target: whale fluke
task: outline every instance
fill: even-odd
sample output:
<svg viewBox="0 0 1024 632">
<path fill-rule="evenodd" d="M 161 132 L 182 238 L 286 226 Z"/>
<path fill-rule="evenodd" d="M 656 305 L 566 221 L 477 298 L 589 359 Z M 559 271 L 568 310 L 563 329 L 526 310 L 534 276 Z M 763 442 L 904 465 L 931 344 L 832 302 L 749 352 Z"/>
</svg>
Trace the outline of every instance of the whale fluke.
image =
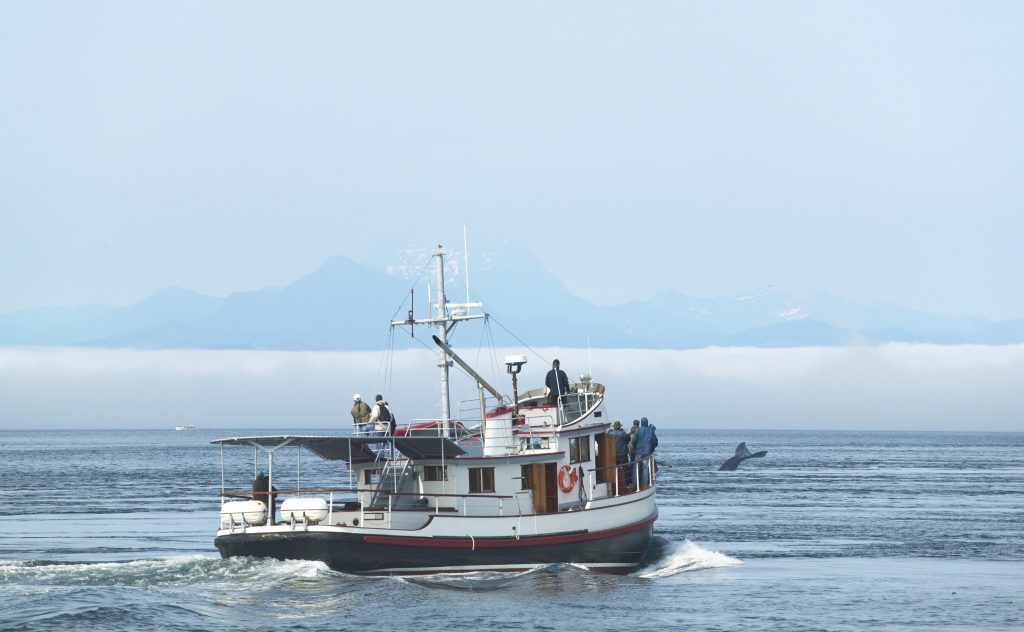
<svg viewBox="0 0 1024 632">
<path fill-rule="evenodd" d="M 725 461 L 720 467 L 718 471 L 732 471 L 736 470 L 741 462 L 750 458 L 762 458 L 767 455 L 767 451 L 760 451 L 752 454 L 747 448 L 745 442 L 741 442 L 736 448 L 734 456 Z"/>
</svg>

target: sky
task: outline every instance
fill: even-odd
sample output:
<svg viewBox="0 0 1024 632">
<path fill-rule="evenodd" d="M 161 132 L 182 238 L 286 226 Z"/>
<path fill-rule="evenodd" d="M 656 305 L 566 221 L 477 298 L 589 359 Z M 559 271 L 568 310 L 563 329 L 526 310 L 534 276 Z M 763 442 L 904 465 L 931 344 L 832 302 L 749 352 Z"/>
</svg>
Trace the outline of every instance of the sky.
<svg viewBox="0 0 1024 632">
<path fill-rule="evenodd" d="M 520 392 L 541 387 L 551 359 L 558 357 L 572 380 L 586 371 L 606 387 L 608 420 L 647 417 L 660 428 L 984 431 L 1019 431 L 1024 399 L 1019 377 L 1024 373 L 1024 345 L 996 347 L 891 344 L 878 347 L 779 349 L 713 348 L 694 350 L 593 350 L 541 348 L 531 351 L 519 381 Z M 375 352 L 320 352 L 93 349 L 0 349 L 0 430 L 73 428 L 168 429 L 186 422 L 204 429 L 262 428 L 291 429 L 316 428 L 345 433 L 351 426 L 352 395 L 358 393 L 368 400 L 378 391 L 386 396 L 400 423 L 435 418 L 440 414 L 437 382 L 424 378 L 432 374 L 436 356 L 421 350 L 398 351 L 385 362 Z M 455 418 L 479 420 L 474 383 L 457 369 L 452 372 L 452 410 Z M 512 392 L 503 366 L 493 373 L 478 365 L 486 379 L 503 393 Z M 497 350 L 497 359 L 523 349 Z"/>
<path fill-rule="evenodd" d="M 708 297 L 769 287 L 797 295 L 821 291 L 852 300 L 890 302 L 932 311 L 1006 319 L 1024 316 L 1021 237 L 1024 233 L 1024 4 L 1017 2 L 394 2 L 39 2 L 0 2 L 0 313 L 41 305 L 126 304 L 168 285 L 216 295 L 288 283 L 335 254 L 380 264 L 401 246 L 461 242 L 463 225 L 474 236 L 506 235 L 529 250 L 581 297 L 606 305 L 645 297 L 662 288 Z"/>
</svg>

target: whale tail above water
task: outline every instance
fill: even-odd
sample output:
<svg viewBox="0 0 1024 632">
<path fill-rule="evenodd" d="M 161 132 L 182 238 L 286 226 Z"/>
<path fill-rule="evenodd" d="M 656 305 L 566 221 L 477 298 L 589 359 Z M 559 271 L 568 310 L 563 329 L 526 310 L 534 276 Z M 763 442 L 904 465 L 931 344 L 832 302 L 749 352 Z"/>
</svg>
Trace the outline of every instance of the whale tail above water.
<svg viewBox="0 0 1024 632">
<path fill-rule="evenodd" d="M 736 470 L 740 463 L 745 460 L 751 458 L 762 458 L 767 455 L 767 451 L 760 451 L 752 454 L 747 448 L 745 442 L 741 442 L 737 447 L 734 456 L 725 461 L 720 467 L 718 471 L 732 471 Z"/>
</svg>

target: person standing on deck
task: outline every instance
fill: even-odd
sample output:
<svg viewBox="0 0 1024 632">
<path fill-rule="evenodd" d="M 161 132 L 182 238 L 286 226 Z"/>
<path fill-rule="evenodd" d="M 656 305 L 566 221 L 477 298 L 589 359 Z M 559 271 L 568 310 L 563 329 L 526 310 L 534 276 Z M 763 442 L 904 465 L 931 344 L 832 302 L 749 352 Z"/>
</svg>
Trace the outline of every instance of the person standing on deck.
<svg viewBox="0 0 1024 632">
<path fill-rule="evenodd" d="M 628 432 L 629 440 L 628 453 L 629 451 L 629 458 L 628 462 L 631 462 L 635 460 L 635 448 L 633 444 L 633 439 L 640 426 L 640 422 L 639 419 L 634 419 Z M 627 479 L 630 485 L 635 485 L 634 469 L 631 465 L 628 469 L 628 474 Z"/>
<path fill-rule="evenodd" d="M 395 425 L 394 417 L 388 403 L 383 398 L 381 394 L 375 395 L 375 404 L 369 419 L 369 422 L 374 424 L 374 429 L 382 434 L 380 436 L 394 433 Z"/>
<path fill-rule="evenodd" d="M 616 479 L 618 479 L 618 474 L 629 461 L 629 452 L 630 436 L 622 430 L 622 426 L 621 421 L 616 420 L 613 424 L 612 430 L 608 434 L 613 437 L 615 442 L 616 468 Z"/>
<path fill-rule="evenodd" d="M 364 402 L 359 394 L 353 395 L 354 403 L 351 412 L 353 419 L 353 423 L 361 430 L 365 430 L 370 421 L 371 411 L 369 405 Z"/>
<path fill-rule="evenodd" d="M 658 440 L 653 427 L 649 425 L 647 417 L 642 417 L 640 421 L 640 427 L 637 431 L 632 440 L 636 461 L 639 462 L 640 474 L 640 488 L 643 489 L 650 483 L 650 469 L 651 465 L 647 461 L 648 457 L 652 456 L 658 444 Z"/>
<path fill-rule="evenodd" d="M 261 470 L 253 481 L 252 487 L 253 491 L 253 499 L 263 502 L 267 509 L 267 513 L 266 524 L 271 525 L 275 524 L 276 504 L 276 494 L 272 493 L 277 491 L 277 487 L 271 487 L 269 479 Z"/>
<path fill-rule="evenodd" d="M 552 368 L 547 374 L 545 381 L 545 385 L 548 391 L 548 405 L 554 405 L 558 403 L 558 398 L 568 392 L 569 385 L 569 381 L 565 372 L 560 369 L 560 361 L 556 358 L 552 364 Z"/>
</svg>

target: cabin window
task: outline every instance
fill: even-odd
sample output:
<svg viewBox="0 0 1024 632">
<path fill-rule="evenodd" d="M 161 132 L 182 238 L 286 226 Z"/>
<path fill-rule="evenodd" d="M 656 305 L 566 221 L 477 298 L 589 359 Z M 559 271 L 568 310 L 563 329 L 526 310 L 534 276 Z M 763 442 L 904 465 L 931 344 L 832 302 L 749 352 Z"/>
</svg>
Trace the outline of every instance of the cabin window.
<svg viewBox="0 0 1024 632">
<path fill-rule="evenodd" d="M 363 473 L 364 483 L 367 485 L 375 485 L 379 483 L 380 479 L 380 469 L 366 469 Z"/>
<path fill-rule="evenodd" d="M 520 437 L 520 445 L 522 450 L 546 450 L 550 448 L 550 439 L 546 437 Z"/>
<path fill-rule="evenodd" d="M 590 452 L 590 436 L 578 437 L 569 439 L 570 455 L 570 463 L 581 463 L 591 461 Z"/>
<path fill-rule="evenodd" d="M 521 489 L 524 490 L 532 489 L 533 484 L 532 477 L 532 465 L 521 465 Z"/>
<path fill-rule="evenodd" d="M 470 493 L 492 493 L 495 491 L 494 482 L 494 467 L 488 467 L 486 468 L 469 468 L 469 489 Z"/>
<path fill-rule="evenodd" d="M 447 481 L 447 466 L 429 466 L 424 466 L 423 473 L 423 479 L 425 482 L 438 481 Z"/>
</svg>

